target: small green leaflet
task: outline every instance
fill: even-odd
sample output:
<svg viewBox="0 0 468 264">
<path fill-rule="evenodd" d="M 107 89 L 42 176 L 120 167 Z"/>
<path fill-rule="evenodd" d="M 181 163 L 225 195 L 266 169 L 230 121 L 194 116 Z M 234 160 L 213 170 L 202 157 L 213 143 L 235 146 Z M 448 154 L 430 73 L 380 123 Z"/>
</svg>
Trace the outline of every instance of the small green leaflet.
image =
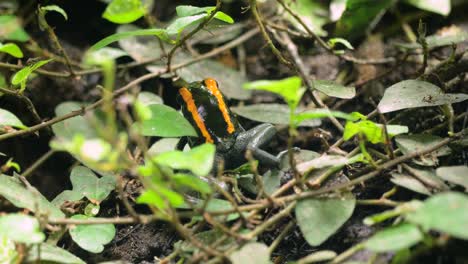
<svg viewBox="0 0 468 264">
<path fill-rule="evenodd" d="M 27 128 L 14 114 L 4 109 L 1 109 L 0 107 L 0 129 L 5 126 L 8 126 L 20 128 L 22 129 Z"/>
<path fill-rule="evenodd" d="M 16 74 L 12 77 L 11 82 L 14 86 L 20 85 L 20 92 L 24 91 L 26 87 L 26 83 L 28 79 L 29 76 L 36 70 L 46 64 L 53 60 L 51 59 L 47 59 L 49 60 L 42 60 L 35 63 L 31 65 L 25 67 L 19 71 L 15 73 Z"/>
<path fill-rule="evenodd" d="M 23 58 L 23 54 L 21 50 L 16 44 L 12 43 L 8 43 L 4 44 L 0 43 L 0 52 L 3 52 L 8 54 L 17 58 Z"/>
</svg>

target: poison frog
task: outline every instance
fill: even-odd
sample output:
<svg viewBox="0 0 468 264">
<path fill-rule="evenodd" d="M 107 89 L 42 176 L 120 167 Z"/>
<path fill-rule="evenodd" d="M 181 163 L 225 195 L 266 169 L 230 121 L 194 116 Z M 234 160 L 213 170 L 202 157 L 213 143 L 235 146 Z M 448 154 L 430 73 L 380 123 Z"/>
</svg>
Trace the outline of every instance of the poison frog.
<svg viewBox="0 0 468 264">
<path fill-rule="evenodd" d="M 179 89 L 180 100 L 182 112 L 185 118 L 188 119 L 197 132 L 199 138 L 190 138 L 186 139 L 191 147 L 204 143 L 212 143 L 216 145 L 216 159 L 223 159 L 225 168 L 230 169 L 234 168 L 245 162 L 245 151 L 250 150 L 255 158 L 264 166 L 278 166 L 281 154 L 275 156 L 262 149 L 276 134 L 276 129 L 272 124 L 264 123 L 250 129 L 246 131 L 239 123 L 236 116 L 229 108 L 226 102 L 225 97 L 219 89 L 217 81 L 211 78 L 207 78 L 202 81 L 190 83 Z M 184 146 L 187 142 L 181 142 Z M 179 148 L 184 147 L 179 144 Z"/>
</svg>

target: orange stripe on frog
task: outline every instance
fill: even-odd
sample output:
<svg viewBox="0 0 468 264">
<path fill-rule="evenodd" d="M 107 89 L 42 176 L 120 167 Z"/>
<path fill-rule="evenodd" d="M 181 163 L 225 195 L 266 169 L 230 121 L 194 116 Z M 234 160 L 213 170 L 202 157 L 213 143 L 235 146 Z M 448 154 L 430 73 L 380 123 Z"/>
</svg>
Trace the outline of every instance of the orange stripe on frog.
<svg viewBox="0 0 468 264">
<path fill-rule="evenodd" d="M 227 106 L 223 99 L 223 97 L 219 89 L 215 80 L 211 78 L 208 78 L 204 80 L 205 84 L 210 91 L 216 98 L 218 102 L 218 106 L 220 110 L 227 125 L 227 130 L 229 134 L 232 134 L 235 130 L 234 126 L 231 120 Z"/>
<path fill-rule="evenodd" d="M 209 134 L 204 122 L 199 114 L 191 93 L 187 88 L 183 87 L 184 88 L 179 89 L 179 92 L 187 106 L 188 111 L 192 114 L 192 117 L 203 136 L 206 140 L 206 142 L 210 143 L 214 142 L 210 134 Z"/>
</svg>

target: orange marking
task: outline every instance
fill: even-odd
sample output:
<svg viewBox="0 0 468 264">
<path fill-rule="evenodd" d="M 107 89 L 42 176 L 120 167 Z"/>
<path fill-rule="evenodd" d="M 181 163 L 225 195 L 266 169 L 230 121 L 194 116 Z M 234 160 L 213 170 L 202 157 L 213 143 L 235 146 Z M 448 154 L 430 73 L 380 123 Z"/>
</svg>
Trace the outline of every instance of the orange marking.
<svg viewBox="0 0 468 264">
<path fill-rule="evenodd" d="M 232 134 L 235 130 L 234 126 L 231 120 L 229 113 L 229 111 L 223 99 L 223 97 L 219 89 L 215 80 L 211 78 L 208 78 L 204 80 L 204 81 L 207 87 L 210 91 L 217 99 L 218 103 L 218 106 L 222 114 L 224 119 L 227 124 L 227 130 L 229 134 Z"/>
<path fill-rule="evenodd" d="M 209 134 L 204 122 L 199 114 L 191 93 L 187 88 L 184 87 L 179 90 L 179 92 L 187 106 L 187 107 L 193 118 L 197 126 L 208 143 L 212 143 L 214 142 L 210 134 Z"/>
</svg>

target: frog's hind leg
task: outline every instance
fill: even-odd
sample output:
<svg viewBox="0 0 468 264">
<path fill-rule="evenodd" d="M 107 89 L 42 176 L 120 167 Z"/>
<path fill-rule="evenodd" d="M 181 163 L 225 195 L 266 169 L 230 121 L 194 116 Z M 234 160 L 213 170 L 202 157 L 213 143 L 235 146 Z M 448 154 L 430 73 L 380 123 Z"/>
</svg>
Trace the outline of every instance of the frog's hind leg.
<svg viewBox="0 0 468 264">
<path fill-rule="evenodd" d="M 265 123 L 258 126 L 252 129 L 254 131 L 248 131 L 254 134 L 253 135 L 250 141 L 247 146 L 248 150 L 252 151 L 253 156 L 260 161 L 261 164 L 268 166 L 278 166 L 280 162 L 279 158 L 261 149 L 264 146 L 270 142 L 272 138 L 276 135 L 277 132 L 275 128 L 272 124 Z"/>
</svg>

